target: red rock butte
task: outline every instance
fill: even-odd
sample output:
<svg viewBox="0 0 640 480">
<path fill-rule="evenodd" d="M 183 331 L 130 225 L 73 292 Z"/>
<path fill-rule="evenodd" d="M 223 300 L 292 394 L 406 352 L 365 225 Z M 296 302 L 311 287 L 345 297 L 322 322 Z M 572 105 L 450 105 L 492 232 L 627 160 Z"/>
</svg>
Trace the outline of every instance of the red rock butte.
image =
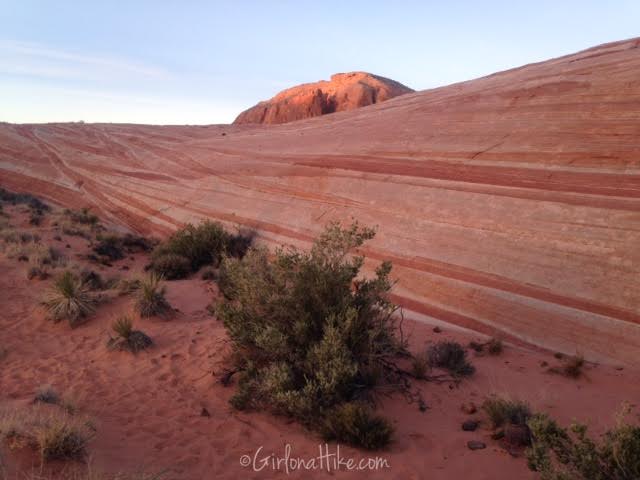
<svg viewBox="0 0 640 480">
<path fill-rule="evenodd" d="M 571 55 L 440 88 L 403 95 L 375 105 L 281 125 L 160 126 L 95 124 L 0 125 L 0 184 L 11 189 L 31 192 L 68 207 L 93 206 L 102 216 L 142 233 L 168 234 L 185 222 L 208 218 L 257 228 L 263 243 L 307 245 L 329 220 L 355 218 L 380 230 L 365 252 L 372 261 L 391 259 L 398 282 L 393 299 L 416 318 L 433 319 L 491 335 L 499 333 L 529 343 L 598 360 L 637 364 L 640 334 L 640 38 L 600 46 Z"/>
<path fill-rule="evenodd" d="M 332 76 L 330 81 L 322 81 L 300 85 L 283 91 L 268 101 L 264 101 L 241 113 L 235 120 L 233 124 L 279 124 L 342 111 L 347 111 L 381 102 L 406 93 L 412 93 L 413 90 L 395 81 L 363 72 L 338 73 Z"/>
</svg>

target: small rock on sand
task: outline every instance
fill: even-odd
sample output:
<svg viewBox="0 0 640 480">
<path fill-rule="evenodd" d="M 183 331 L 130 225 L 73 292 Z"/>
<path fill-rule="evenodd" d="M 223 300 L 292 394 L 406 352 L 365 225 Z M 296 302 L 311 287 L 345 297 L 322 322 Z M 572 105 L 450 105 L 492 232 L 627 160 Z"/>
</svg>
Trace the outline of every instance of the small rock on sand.
<svg viewBox="0 0 640 480">
<path fill-rule="evenodd" d="M 486 448 L 486 444 L 480 441 L 474 440 L 467 442 L 467 447 L 471 450 L 477 450 L 484 449 Z"/>
<path fill-rule="evenodd" d="M 475 431 L 480 423 L 476 420 L 466 420 L 466 421 L 462 423 L 462 430 L 467 431 Z"/>
</svg>

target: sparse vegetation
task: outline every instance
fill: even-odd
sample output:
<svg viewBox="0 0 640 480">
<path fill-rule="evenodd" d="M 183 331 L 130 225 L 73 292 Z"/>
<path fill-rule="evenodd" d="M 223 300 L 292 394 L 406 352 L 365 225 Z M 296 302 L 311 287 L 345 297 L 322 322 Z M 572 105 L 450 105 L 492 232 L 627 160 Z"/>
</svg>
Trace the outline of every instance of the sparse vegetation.
<svg viewBox="0 0 640 480">
<path fill-rule="evenodd" d="M 470 348 L 479 354 L 483 354 L 485 351 L 492 355 L 500 355 L 503 351 L 504 347 L 501 339 L 495 337 L 491 337 L 488 341 L 484 342 L 480 342 L 474 341 L 469 342 L 469 348 Z"/>
<path fill-rule="evenodd" d="M 75 327 L 95 309 L 96 300 L 92 295 L 88 287 L 70 271 L 66 271 L 56 279 L 53 285 L 47 294 L 43 303 L 47 312 L 51 319 L 57 322 L 66 319 L 72 327 Z"/>
<path fill-rule="evenodd" d="M 444 340 L 429 346 L 427 350 L 427 357 L 431 366 L 446 369 L 452 374 L 458 376 L 467 376 L 472 375 L 475 371 L 475 367 L 468 361 L 466 350 L 457 342 Z"/>
<path fill-rule="evenodd" d="M 107 346 L 111 349 L 127 350 L 133 353 L 137 353 L 150 347 L 153 343 L 150 337 L 143 332 L 133 328 L 133 321 L 130 316 L 124 316 L 120 317 L 113 323 L 112 328 L 116 335 L 116 337 L 111 337 L 107 343 Z"/>
<path fill-rule="evenodd" d="M 548 372 L 560 374 L 567 377 L 575 379 L 579 378 L 582 374 L 582 370 L 584 366 L 585 361 L 583 355 L 576 355 L 574 356 L 563 356 L 558 358 L 561 359 L 562 363 L 560 366 L 556 366 L 548 368 Z"/>
<path fill-rule="evenodd" d="M 528 466 L 532 470 L 539 472 L 542 480 L 637 480 L 640 476 L 640 426 L 628 424 L 625 420 L 629 412 L 627 408 L 619 416 L 615 426 L 598 439 L 589 437 L 587 426 L 583 424 L 574 424 L 567 428 L 560 427 L 556 422 L 544 414 L 535 415 L 528 422 L 532 436 L 532 446 L 527 451 Z"/>
<path fill-rule="evenodd" d="M 98 217 L 87 208 L 84 208 L 78 211 L 69 209 L 65 209 L 59 219 L 56 223 L 64 234 L 74 236 L 78 236 L 87 239 L 91 239 L 93 235 L 101 232 L 105 228 L 100 225 Z"/>
<path fill-rule="evenodd" d="M 88 443 L 94 434 L 94 430 L 88 420 L 75 417 L 61 411 L 44 410 L 34 405 L 27 409 L 19 410 L 10 410 L 6 409 L 0 412 L 0 440 L 7 441 L 10 447 L 30 446 L 39 452 L 43 461 L 81 459 L 85 456 Z"/>
<path fill-rule="evenodd" d="M 171 307 L 165 298 L 165 289 L 162 284 L 163 278 L 153 272 L 140 281 L 140 286 L 136 293 L 137 295 L 135 307 L 141 317 L 161 316 L 165 316 L 171 311 Z"/>
<path fill-rule="evenodd" d="M 89 208 L 85 207 L 80 210 L 65 209 L 63 213 L 68 218 L 74 223 L 82 224 L 87 225 L 96 225 L 100 222 L 98 216 L 92 213 Z"/>
<path fill-rule="evenodd" d="M 390 441 L 391 431 L 387 422 L 369 414 L 362 402 L 370 398 L 375 385 L 398 386 L 398 372 L 393 362 L 398 355 L 406 353 L 404 342 L 398 338 L 393 314 L 397 308 L 386 299 L 392 285 L 389 276 L 392 264 L 385 262 L 377 268 L 375 277 L 366 280 L 358 277 L 364 258 L 350 255 L 352 251 L 374 236 L 374 231 L 354 223 L 349 229 L 332 222 L 315 242 L 309 253 L 278 249 L 273 260 L 265 248 L 251 248 L 243 259 L 225 257 L 221 265 L 219 283 L 224 299 L 216 311 L 232 339 L 234 370 L 239 372 L 238 390 L 230 402 L 238 409 L 262 408 L 288 416 L 339 441 L 371 448 L 381 447 Z"/>
<path fill-rule="evenodd" d="M 27 205 L 32 212 L 38 212 L 41 216 L 44 212 L 48 212 L 51 207 L 35 196 L 28 193 L 14 193 L 0 187 L 0 204 L 4 203 L 14 205 L 23 204 Z"/>
</svg>

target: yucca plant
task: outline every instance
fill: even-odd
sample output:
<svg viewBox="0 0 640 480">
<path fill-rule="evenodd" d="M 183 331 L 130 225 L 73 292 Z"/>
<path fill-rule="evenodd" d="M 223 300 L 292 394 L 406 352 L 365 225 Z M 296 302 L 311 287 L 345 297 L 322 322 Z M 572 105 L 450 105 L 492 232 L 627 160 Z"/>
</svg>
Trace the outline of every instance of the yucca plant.
<svg viewBox="0 0 640 480">
<path fill-rule="evenodd" d="M 112 330 L 120 337 L 124 339 L 128 339 L 133 331 L 133 323 L 132 318 L 126 315 L 120 317 L 114 322 L 112 326 Z"/>
<path fill-rule="evenodd" d="M 76 326 L 87 316 L 95 310 L 96 299 L 92 295 L 87 285 L 69 271 L 66 271 L 56 279 L 52 287 L 47 293 L 43 304 L 50 318 L 56 322 L 66 319 L 72 327 Z"/>
<path fill-rule="evenodd" d="M 125 315 L 118 318 L 112 325 L 112 330 L 118 335 L 109 339 L 107 346 L 111 349 L 127 350 L 136 353 L 149 347 L 153 344 L 152 339 L 142 331 L 134 330 L 132 317 Z"/>
<path fill-rule="evenodd" d="M 141 317 L 162 316 L 168 314 L 171 308 L 165 297 L 165 288 L 162 284 L 164 278 L 152 272 L 145 278 L 141 280 L 140 287 L 137 292 L 136 309 Z"/>
</svg>

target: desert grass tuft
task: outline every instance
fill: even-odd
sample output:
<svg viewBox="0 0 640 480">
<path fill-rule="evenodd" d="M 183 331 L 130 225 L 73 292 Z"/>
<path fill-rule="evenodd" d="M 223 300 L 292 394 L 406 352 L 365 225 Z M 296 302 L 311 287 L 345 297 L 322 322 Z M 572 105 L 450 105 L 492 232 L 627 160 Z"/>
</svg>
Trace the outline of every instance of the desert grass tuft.
<svg viewBox="0 0 640 480">
<path fill-rule="evenodd" d="M 58 404 L 60 400 L 60 397 L 56 391 L 49 385 L 46 385 L 39 388 L 34 398 L 34 403 Z"/>
<path fill-rule="evenodd" d="M 493 428 L 498 428 L 503 427 L 509 424 L 516 425 L 525 425 L 532 414 L 531 409 L 528 403 L 522 401 L 509 399 L 494 395 L 485 400 L 482 406 L 490 421 Z"/>
<path fill-rule="evenodd" d="M 165 298 L 165 288 L 162 283 L 163 277 L 152 272 L 140 282 L 140 287 L 136 293 L 137 297 L 135 307 L 141 317 L 162 316 L 168 315 L 171 311 L 171 307 Z"/>
</svg>

